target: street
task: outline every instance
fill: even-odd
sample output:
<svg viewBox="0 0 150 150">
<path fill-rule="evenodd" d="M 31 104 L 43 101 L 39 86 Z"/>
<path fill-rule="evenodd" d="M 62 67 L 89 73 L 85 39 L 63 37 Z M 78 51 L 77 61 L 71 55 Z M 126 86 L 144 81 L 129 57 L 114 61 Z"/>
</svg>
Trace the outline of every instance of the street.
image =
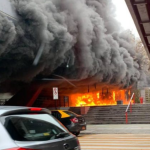
<svg viewBox="0 0 150 150">
<path fill-rule="evenodd" d="M 79 140 L 81 145 L 81 149 L 84 150 L 150 150 L 150 134 L 82 134 L 79 136 Z"/>
<path fill-rule="evenodd" d="M 82 150 L 107 150 L 150 150 L 150 125 L 148 124 L 123 124 L 113 125 L 115 124 L 110 125 L 106 124 L 108 125 L 87 125 L 87 130 L 81 132 L 79 139 L 81 146 Z"/>
</svg>

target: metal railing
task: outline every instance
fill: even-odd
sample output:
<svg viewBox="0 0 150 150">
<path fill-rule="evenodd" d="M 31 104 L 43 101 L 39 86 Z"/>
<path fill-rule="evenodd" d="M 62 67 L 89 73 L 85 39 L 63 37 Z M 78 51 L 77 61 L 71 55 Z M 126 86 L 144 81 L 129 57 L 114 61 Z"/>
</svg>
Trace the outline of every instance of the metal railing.
<svg viewBox="0 0 150 150">
<path fill-rule="evenodd" d="M 133 93 L 130 100 L 125 112 L 126 120 L 126 125 L 128 122 L 128 110 L 130 106 L 130 112 L 132 112 L 132 103 L 131 102 L 134 95 L 134 93 Z"/>
</svg>

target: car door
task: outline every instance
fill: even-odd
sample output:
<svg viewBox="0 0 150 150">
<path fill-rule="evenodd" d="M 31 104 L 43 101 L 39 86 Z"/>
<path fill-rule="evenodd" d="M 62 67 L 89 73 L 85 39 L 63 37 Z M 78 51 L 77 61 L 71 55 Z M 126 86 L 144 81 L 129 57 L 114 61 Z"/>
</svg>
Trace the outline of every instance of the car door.
<svg viewBox="0 0 150 150">
<path fill-rule="evenodd" d="M 62 126 L 51 116 L 48 114 L 33 114 L 29 115 L 14 115 L 3 117 L 1 119 L 4 126 L 11 137 L 15 142 L 18 147 L 36 150 L 72 150 L 76 147 L 78 146 L 75 138 Z M 57 136 L 61 133 L 65 133 L 64 136 L 59 137 Z"/>
</svg>

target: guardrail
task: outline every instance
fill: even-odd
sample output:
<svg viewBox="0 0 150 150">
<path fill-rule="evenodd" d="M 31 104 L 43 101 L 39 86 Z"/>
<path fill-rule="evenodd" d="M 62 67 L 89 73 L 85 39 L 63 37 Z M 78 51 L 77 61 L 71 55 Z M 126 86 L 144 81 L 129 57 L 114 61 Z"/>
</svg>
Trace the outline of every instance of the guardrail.
<svg viewBox="0 0 150 150">
<path fill-rule="evenodd" d="M 128 110 L 130 106 L 130 112 L 132 112 L 132 103 L 131 102 L 134 95 L 134 93 L 133 93 L 130 100 L 125 112 L 126 120 L 126 125 L 128 122 Z"/>
</svg>

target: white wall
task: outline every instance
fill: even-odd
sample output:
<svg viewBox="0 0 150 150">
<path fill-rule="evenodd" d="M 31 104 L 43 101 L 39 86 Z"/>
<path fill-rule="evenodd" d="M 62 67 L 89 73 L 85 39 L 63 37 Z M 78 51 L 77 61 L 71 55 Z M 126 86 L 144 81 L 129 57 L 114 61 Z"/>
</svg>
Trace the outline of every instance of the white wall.
<svg viewBox="0 0 150 150">
<path fill-rule="evenodd" d="M 17 16 L 15 12 L 15 10 L 12 6 L 9 0 L 0 0 L 0 13 L 6 13 L 8 15 L 12 17 L 17 18 Z"/>
<path fill-rule="evenodd" d="M 145 90 L 141 90 L 141 97 L 143 97 L 143 103 L 145 103 L 146 102 L 145 97 Z"/>
</svg>

